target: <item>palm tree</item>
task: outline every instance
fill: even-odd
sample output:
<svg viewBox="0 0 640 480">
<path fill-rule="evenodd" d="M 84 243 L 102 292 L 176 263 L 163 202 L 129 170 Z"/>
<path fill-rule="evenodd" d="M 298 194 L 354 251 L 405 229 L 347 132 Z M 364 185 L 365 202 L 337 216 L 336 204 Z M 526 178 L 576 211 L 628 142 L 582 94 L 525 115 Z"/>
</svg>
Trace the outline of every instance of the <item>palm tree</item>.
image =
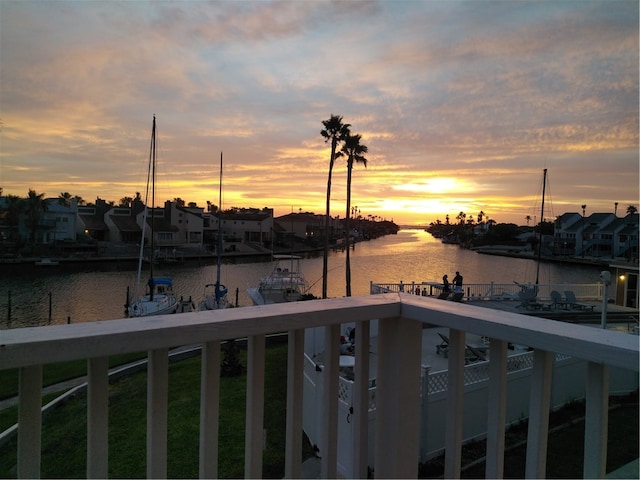
<svg viewBox="0 0 640 480">
<path fill-rule="evenodd" d="M 529 227 L 530 222 L 532 218 L 530 215 L 527 215 L 525 218 L 525 219 L 527 223 L 527 227 Z"/>
<path fill-rule="evenodd" d="M 322 275 L 322 299 L 327 298 L 328 253 L 329 249 L 329 234 L 330 204 L 332 173 L 335 159 L 341 155 L 340 151 L 336 153 L 338 142 L 343 142 L 350 132 L 349 130 L 350 124 L 342 123 L 343 117 L 331 114 L 330 119 L 322 121 L 324 128 L 320 133 L 325 139 L 325 143 L 331 141 L 331 152 L 327 188 L 324 234 L 323 274 Z"/>
<path fill-rule="evenodd" d="M 638 210 L 636 206 L 634 205 L 629 205 L 626 210 L 626 213 L 629 214 L 633 214 L 637 213 Z"/>
<path fill-rule="evenodd" d="M 3 214 L 5 222 L 9 229 L 9 240 L 13 240 L 18 230 L 21 209 L 23 209 L 24 201 L 21 197 L 14 195 L 8 195 L 5 197 L 6 203 L 6 209 L 4 215 Z"/>
<path fill-rule="evenodd" d="M 73 197 L 71 195 L 69 192 L 61 192 L 59 196 L 58 197 L 58 201 L 60 205 L 69 206 L 71 205 L 71 201 Z"/>
<path fill-rule="evenodd" d="M 350 259 L 350 249 L 349 245 L 350 235 L 350 223 L 351 193 L 352 171 L 354 162 L 361 163 L 366 167 L 367 163 L 367 159 L 362 155 L 368 152 L 367 146 L 360 143 L 362 137 L 360 134 L 352 135 L 349 134 L 345 139 L 342 149 L 342 153 L 347 156 L 347 168 L 348 166 L 347 188 L 346 221 L 345 220 L 346 232 L 346 296 L 351 297 L 351 282 Z"/>
<path fill-rule="evenodd" d="M 29 189 L 28 195 L 25 201 L 25 212 L 27 216 L 27 221 L 30 231 L 30 241 L 35 244 L 37 230 L 42 214 L 47 211 L 48 207 L 44 199 L 45 193 L 37 194 L 35 190 Z"/>
<path fill-rule="evenodd" d="M 128 196 L 127 196 L 120 198 L 118 205 L 120 207 L 130 207 L 133 201 L 133 198 Z"/>
</svg>

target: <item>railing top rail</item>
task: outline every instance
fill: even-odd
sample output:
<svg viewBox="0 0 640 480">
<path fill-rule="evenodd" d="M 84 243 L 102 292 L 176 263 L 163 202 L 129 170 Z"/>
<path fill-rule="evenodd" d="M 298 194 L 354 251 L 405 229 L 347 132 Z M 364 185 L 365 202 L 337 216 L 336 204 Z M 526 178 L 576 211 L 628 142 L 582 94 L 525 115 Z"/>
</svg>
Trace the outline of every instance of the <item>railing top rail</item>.
<svg viewBox="0 0 640 480">
<path fill-rule="evenodd" d="M 400 304 L 397 294 L 388 294 L 296 302 L 209 311 L 60 325 L 0 330 L 0 369 L 14 368 L 31 365 L 144 351 L 149 349 L 168 348 L 217 340 L 224 340 L 291 330 L 398 316 L 400 312 Z"/>
<path fill-rule="evenodd" d="M 401 293 L 402 311 L 400 316 L 439 326 L 442 326 L 489 337 L 526 345 L 531 347 L 564 354 L 594 362 L 639 371 L 640 349 L 638 338 L 634 335 L 588 326 L 497 310 L 454 302 L 443 302 L 430 297 L 418 298 L 414 295 Z"/>
<path fill-rule="evenodd" d="M 572 356 L 594 362 L 639 371 L 639 347 L 637 337 L 633 335 L 453 302 L 444 302 L 408 294 L 390 293 L 386 294 L 278 304 L 213 311 L 55 326 L 17 329 L 0 331 L 0 369 L 13 368 L 37 364 L 103 356 L 202 343 L 206 341 L 231 339 L 298 329 L 401 316 L 436 326 L 456 329 Z"/>
</svg>

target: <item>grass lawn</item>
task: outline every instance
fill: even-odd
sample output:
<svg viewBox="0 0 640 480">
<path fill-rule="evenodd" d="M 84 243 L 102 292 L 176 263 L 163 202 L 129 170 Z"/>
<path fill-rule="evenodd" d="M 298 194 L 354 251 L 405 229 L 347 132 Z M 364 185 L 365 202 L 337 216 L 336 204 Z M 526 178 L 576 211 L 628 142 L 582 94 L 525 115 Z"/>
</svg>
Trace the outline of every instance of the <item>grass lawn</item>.
<svg viewBox="0 0 640 480">
<path fill-rule="evenodd" d="M 109 478 L 140 478 L 146 476 L 146 375 L 144 372 L 121 378 L 110 386 L 109 411 Z M 169 460 L 167 475 L 171 478 L 198 478 L 200 356 L 170 363 L 169 385 L 168 442 Z M 49 413 L 43 421 L 41 474 L 43 478 L 84 478 L 86 474 L 86 395 L 82 395 Z M 281 478 L 284 474 L 284 442 L 286 415 L 286 370 L 287 344 L 268 347 L 265 370 L 265 412 L 266 448 L 263 461 L 263 478 Z M 222 378 L 220 391 L 219 478 L 240 478 L 244 476 L 244 444 L 246 375 Z M 0 450 L 0 478 L 15 478 L 15 441 Z M 244 350 L 240 361 L 246 365 Z M 311 455 L 310 446 L 305 455 Z"/>
</svg>

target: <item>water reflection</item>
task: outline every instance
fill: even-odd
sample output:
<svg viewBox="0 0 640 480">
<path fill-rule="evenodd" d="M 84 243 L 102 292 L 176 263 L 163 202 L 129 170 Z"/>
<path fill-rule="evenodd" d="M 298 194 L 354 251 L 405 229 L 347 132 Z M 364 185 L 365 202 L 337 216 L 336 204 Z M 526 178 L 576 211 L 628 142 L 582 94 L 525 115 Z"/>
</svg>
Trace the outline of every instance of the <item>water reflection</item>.
<svg viewBox="0 0 640 480">
<path fill-rule="evenodd" d="M 88 264 L 89 271 L 73 272 L 64 269 L 40 270 L 29 267 L 0 275 L 0 328 L 6 328 L 9 312 L 8 295 L 11 290 L 11 327 L 45 324 L 49 321 L 49 291 L 51 295 L 51 324 L 73 323 L 122 318 L 128 285 L 133 297 L 136 280 L 135 262 L 115 262 L 111 264 Z M 353 295 L 368 295 L 370 281 L 383 282 L 439 281 L 446 272 L 451 279 L 456 271 L 460 271 L 467 283 L 503 283 L 535 281 L 535 262 L 531 260 L 477 254 L 453 245 L 445 245 L 425 232 L 417 230 L 402 230 L 398 234 L 356 244 L 351 257 Z M 217 266 L 194 261 L 179 265 L 161 267 L 155 272 L 159 276 L 171 276 L 174 281 L 174 291 L 185 299 L 192 298 L 196 303 L 204 294 L 204 285 L 215 280 Z M 242 263 L 237 261 L 225 264 L 222 269 L 222 283 L 228 287 L 231 299 L 235 301 L 236 289 L 240 307 L 252 304 L 245 289 L 256 282 L 271 271 L 270 261 Z M 545 263 L 540 268 L 540 283 L 598 283 L 601 268 Z M 345 252 L 331 252 L 329 259 L 328 292 L 329 297 L 345 296 Z M 311 293 L 321 296 L 322 255 L 316 255 L 301 260 L 301 268 L 308 281 L 312 284 Z"/>
</svg>

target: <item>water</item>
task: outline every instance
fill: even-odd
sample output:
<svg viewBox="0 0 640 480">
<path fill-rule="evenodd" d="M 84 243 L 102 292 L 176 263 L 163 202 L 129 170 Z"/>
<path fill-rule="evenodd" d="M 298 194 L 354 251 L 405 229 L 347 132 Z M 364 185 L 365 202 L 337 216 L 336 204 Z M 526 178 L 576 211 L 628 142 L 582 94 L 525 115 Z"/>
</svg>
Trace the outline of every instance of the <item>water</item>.
<svg viewBox="0 0 640 480">
<path fill-rule="evenodd" d="M 49 293 L 51 293 L 51 324 L 78 323 L 123 318 L 127 286 L 134 292 L 136 279 L 135 262 L 125 265 L 113 265 L 87 264 L 85 272 L 71 272 L 65 268 L 50 267 L 38 269 L 32 267 L 4 269 L 0 274 L 0 329 L 7 328 L 9 290 L 11 293 L 11 328 L 47 324 L 49 316 Z M 454 245 L 445 245 L 424 231 L 416 230 L 402 230 L 396 235 L 389 235 L 372 241 L 357 243 L 351 254 L 352 296 L 368 295 L 370 282 L 388 283 L 434 281 L 440 282 L 446 272 L 451 280 L 456 271 L 460 271 L 466 283 L 489 283 L 534 282 L 536 274 L 535 262 L 530 260 L 478 254 Z M 216 266 L 189 262 L 184 264 L 157 268 L 154 274 L 173 278 L 175 292 L 186 299 L 190 297 L 196 302 L 204 296 L 204 284 L 215 282 Z M 234 301 L 237 288 L 239 306 L 252 305 L 245 290 L 271 271 L 272 262 L 252 262 L 248 263 L 227 263 L 222 266 L 222 282 L 229 290 L 230 298 Z M 547 263 L 540 267 L 540 283 L 598 283 L 601 268 Z M 345 296 L 345 252 L 331 252 L 329 258 L 328 297 Z M 320 298 L 322 287 L 322 254 L 301 260 L 301 270 L 312 285 L 311 292 Z"/>
</svg>

